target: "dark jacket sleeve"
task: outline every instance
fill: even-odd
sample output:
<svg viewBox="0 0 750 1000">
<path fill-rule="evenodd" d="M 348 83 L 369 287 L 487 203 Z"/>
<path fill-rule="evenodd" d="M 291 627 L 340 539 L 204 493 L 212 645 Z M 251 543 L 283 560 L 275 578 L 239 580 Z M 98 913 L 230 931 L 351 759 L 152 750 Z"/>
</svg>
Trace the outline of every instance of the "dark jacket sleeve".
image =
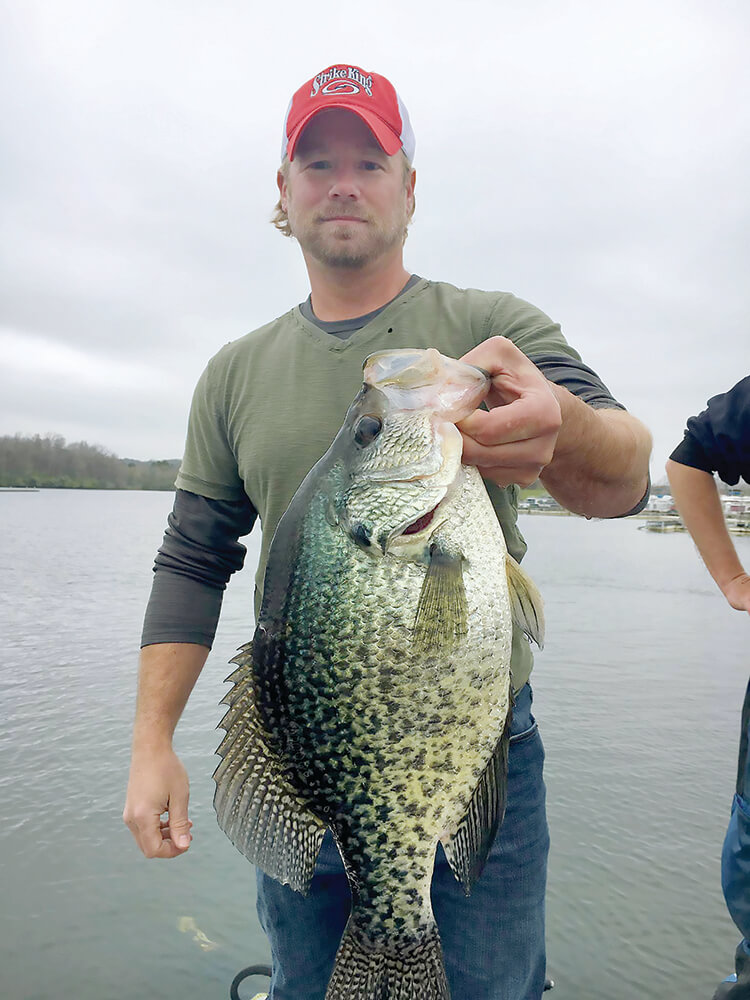
<svg viewBox="0 0 750 1000">
<path fill-rule="evenodd" d="M 243 566 L 246 548 L 238 539 L 252 530 L 257 514 L 249 499 L 234 501 L 215 500 L 178 489 L 163 541 L 155 559 L 153 584 L 145 616 L 141 645 L 166 642 L 191 642 L 211 647 L 218 622 L 224 591 L 230 576 Z"/>
<path fill-rule="evenodd" d="M 741 478 L 750 483 L 750 375 L 740 381 L 726 393 L 715 396 L 708 400 L 707 408 L 698 415 L 689 418 L 683 440 L 670 456 L 673 461 L 713 474 L 717 473 L 726 484 L 735 485 Z"/>
</svg>

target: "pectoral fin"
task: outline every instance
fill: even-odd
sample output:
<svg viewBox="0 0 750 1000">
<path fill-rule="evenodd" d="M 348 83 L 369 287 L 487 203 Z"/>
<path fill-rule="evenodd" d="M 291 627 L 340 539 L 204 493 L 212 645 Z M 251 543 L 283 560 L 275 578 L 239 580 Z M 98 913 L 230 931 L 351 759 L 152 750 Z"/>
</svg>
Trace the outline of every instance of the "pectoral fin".
<svg viewBox="0 0 750 1000">
<path fill-rule="evenodd" d="M 543 600 L 535 584 L 513 557 L 506 553 L 506 570 L 513 621 L 526 634 L 528 638 L 536 642 L 540 649 L 543 648 L 545 623 L 544 618 Z"/>
<path fill-rule="evenodd" d="M 219 825 L 239 851 L 270 876 L 304 893 L 311 881 L 326 825 L 310 811 L 307 805 L 284 777 L 279 760 L 268 748 L 267 738 L 259 718 L 252 694 L 252 643 L 248 643 L 233 660 L 238 666 L 228 679 L 235 684 L 222 701 L 229 708 L 220 725 L 227 732 L 216 752 L 222 759 L 213 776 L 216 783 L 214 803 Z"/>
<path fill-rule="evenodd" d="M 463 557 L 461 553 L 448 551 L 436 543 L 430 548 L 430 559 L 419 597 L 414 628 L 414 645 L 419 651 L 436 652 L 455 643 L 456 639 L 467 632 L 467 602 L 463 576 Z"/>
</svg>

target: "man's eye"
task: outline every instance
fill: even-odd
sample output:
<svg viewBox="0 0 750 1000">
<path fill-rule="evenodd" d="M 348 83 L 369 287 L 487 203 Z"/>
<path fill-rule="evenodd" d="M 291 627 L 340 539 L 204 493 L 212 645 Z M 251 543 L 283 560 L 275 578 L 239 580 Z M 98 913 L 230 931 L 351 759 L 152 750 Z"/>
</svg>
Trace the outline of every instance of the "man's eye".
<svg viewBox="0 0 750 1000">
<path fill-rule="evenodd" d="M 322 170 L 326 169 L 330 167 L 329 161 L 321 160 L 313 161 L 308 165 L 309 169 L 318 170 Z"/>
<path fill-rule="evenodd" d="M 370 171 L 375 171 L 381 169 L 380 164 L 374 161 L 364 161 L 362 165 L 363 169 Z"/>
</svg>

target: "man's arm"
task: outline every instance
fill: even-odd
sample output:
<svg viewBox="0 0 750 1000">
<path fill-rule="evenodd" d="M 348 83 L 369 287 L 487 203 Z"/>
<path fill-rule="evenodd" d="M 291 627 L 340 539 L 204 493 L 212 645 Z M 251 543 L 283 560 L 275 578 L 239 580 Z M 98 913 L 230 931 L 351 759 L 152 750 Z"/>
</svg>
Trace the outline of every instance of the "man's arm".
<svg viewBox="0 0 750 1000">
<path fill-rule="evenodd" d="M 503 487 L 513 483 L 525 486 L 540 478 L 552 496 L 569 510 L 590 517 L 615 517 L 631 511 L 643 498 L 648 486 L 648 464 L 652 437 L 643 424 L 623 410 L 593 409 L 562 387 L 547 380 L 536 366 L 506 338 L 492 337 L 479 345 L 461 359 L 489 371 L 493 382 L 486 401 L 491 411 L 477 410 L 458 425 L 464 436 L 464 461 L 477 465 L 482 475 Z"/>
<path fill-rule="evenodd" d="M 251 531 L 257 514 L 247 498 L 240 501 L 217 501 L 178 489 L 162 545 L 156 557 L 154 581 L 144 621 L 130 777 L 123 818 L 146 857 L 171 858 L 186 851 L 190 842 L 190 822 L 188 816 L 188 775 L 172 748 L 172 736 L 193 687 L 206 660 L 219 618 L 223 591 L 232 573 L 241 568 L 246 550 L 237 539 Z M 168 821 L 159 820 L 167 812 Z"/>
<path fill-rule="evenodd" d="M 189 785 L 187 773 L 171 746 L 175 728 L 209 653 L 208 647 L 190 643 L 161 643 L 144 647 L 141 651 L 136 712 L 133 734 L 131 766 L 123 819 L 130 829 L 144 855 L 149 858 L 171 858 L 187 851 L 191 838 L 188 811 Z M 161 816 L 168 813 L 168 822 L 162 823 Z"/>
<path fill-rule="evenodd" d="M 744 570 L 727 529 L 719 495 L 714 479 L 708 472 L 668 459 L 666 469 L 674 500 L 685 525 L 693 539 L 708 570 L 730 605 L 735 609 L 750 612 L 750 577 Z"/>
<path fill-rule="evenodd" d="M 561 409 L 562 421 L 552 460 L 540 473 L 540 479 L 550 494 L 569 510 L 587 517 L 616 517 L 632 511 L 644 497 L 649 485 L 648 465 L 651 449 L 651 434 L 642 423 L 626 411 L 617 409 L 593 409 L 562 387 L 551 384 Z"/>
</svg>

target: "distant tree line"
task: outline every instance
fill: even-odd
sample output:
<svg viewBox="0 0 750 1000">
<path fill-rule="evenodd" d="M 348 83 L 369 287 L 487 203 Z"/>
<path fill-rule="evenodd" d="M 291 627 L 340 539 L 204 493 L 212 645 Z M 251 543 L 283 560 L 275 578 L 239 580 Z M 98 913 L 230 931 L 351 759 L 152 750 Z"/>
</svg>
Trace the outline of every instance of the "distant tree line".
<svg viewBox="0 0 750 1000">
<path fill-rule="evenodd" d="M 63 437 L 56 435 L 13 436 L 0 436 L 0 487 L 76 488 L 93 489 L 172 490 L 179 460 L 141 461 L 120 458 L 98 445 L 91 445 L 86 442 L 67 443 Z"/>
</svg>

